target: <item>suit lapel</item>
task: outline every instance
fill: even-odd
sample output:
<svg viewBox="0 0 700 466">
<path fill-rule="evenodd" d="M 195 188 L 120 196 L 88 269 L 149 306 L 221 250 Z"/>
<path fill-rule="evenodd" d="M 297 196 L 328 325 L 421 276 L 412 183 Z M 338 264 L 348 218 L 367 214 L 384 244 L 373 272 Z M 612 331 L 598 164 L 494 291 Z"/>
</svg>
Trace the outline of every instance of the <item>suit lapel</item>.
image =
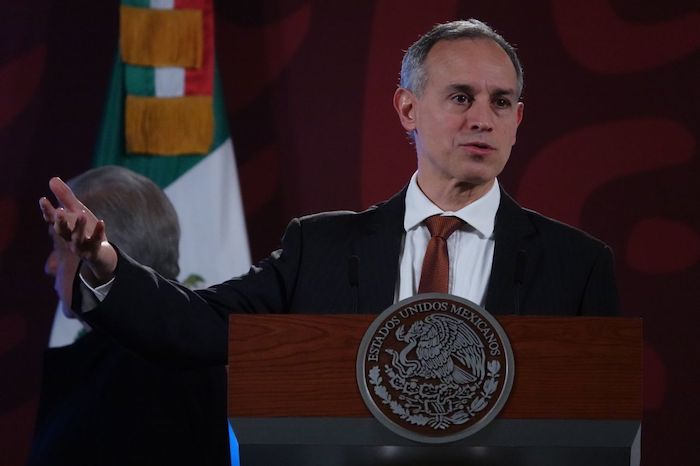
<svg viewBox="0 0 700 466">
<path fill-rule="evenodd" d="M 359 311 L 365 313 L 381 312 L 393 303 L 399 265 L 399 256 L 404 233 L 403 225 L 406 187 L 387 202 L 376 207 L 354 243 L 354 252 L 360 259 Z M 536 231 L 525 212 L 505 191 L 501 188 L 501 201 L 496 216 L 495 231 L 495 247 L 493 264 L 486 295 L 485 306 L 488 311 L 494 314 L 517 314 L 518 306 L 516 296 L 531 279 L 531 275 L 539 258 L 540 253 L 535 241 Z M 518 279 L 523 285 L 517 284 Z"/>
<path fill-rule="evenodd" d="M 399 256 L 404 233 L 403 222 L 405 207 L 405 187 L 401 192 L 369 212 L 369 218 L 354 244 L 354 252 L 360 259 L 359 311 L 365 313 L 374 313 L 381 312 L 393 303 L 399 265 Z"/>
<path fill-rule="evenodd" d="M 536 231 L 525 212 L 505 191 L 501 188 L 501 201 L 496 215 L 495 230 L 495 248 L 492 269 L 485 302 L 486 309 L 493 314 L 513 314 L 518 313 L 523 285 L 529 282 L 528 275 L 534 269 L 534 265 L 538 259 L 539 254 L 532 241 Z"/>
</svg>

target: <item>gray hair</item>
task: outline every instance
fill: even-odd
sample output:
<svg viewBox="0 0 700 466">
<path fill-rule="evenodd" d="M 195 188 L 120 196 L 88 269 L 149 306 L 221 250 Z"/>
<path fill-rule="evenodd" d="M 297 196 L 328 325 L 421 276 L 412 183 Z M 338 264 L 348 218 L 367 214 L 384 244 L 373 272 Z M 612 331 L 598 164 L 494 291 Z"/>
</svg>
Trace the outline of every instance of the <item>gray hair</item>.
<svg viewBox="0 0 700 466">
<path fill-rule="evenodd" d="M 180 229 L 176 212 L 173 206 L 162 190 L 151 180 L 126 168 L 117 166 L 105 166 L 89 170 L 70 180 L 68 184 L 85 205 L 99 218 L 105 221 L 109 240 L 134 259 L 154 269 L 166 278 L 175 279 L 179 273 L 179 249 Z"/>
<path fill-rule="evenodd" d="M 471 39 L 490 39 L 497 43 L 508 55 L 516 71 L 517 83 L 517 98 L 521 97 L 524 86 L 523 69 L 514 47 L 499 34 L 485 23 L 475 19 L 470 19 L 439 24 L 417 40 L 406 52 L 403 58 L 400 76 L 400 86 L 409 90 L 419 96 L 424 88 L 427 81 L 427 77 L 424 67 L 424 63 L 431 49 L 437 42 L 445 40 L 455 40 L 464 38 Z"/>
</svg>

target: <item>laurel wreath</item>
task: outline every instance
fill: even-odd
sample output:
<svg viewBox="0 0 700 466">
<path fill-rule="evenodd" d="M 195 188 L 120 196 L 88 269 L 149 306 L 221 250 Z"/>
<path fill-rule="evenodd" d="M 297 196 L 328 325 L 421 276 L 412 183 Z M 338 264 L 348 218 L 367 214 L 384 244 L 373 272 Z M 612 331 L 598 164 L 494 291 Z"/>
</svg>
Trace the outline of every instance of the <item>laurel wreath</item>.
<svg viewBox="0 0 700 466">
<path fill-rule="evenodd" d="M 473 399 L 466 411 L 462 410 L 457 411 L 450 416 L 441 415 L 429 417 L 422 414 L 414 414 L 409 411 L 400 403 L 392 398 L 386 387 L 382 383 L 381 372 L 379 366 L 373 366 L 368 373 L 370 383 L 373 387 L 374 392 L 392 412 L 408 423 L 419 426 L 429 425 L 435 429 L 445 429 L 454 424 L 459 425 L 467 422 L 486 407 L 498 387 L 498 378 L 500 378 L 500 363 L 496 360 L 487 362 L 487 376 L 477 397 Z"/>
</svg>

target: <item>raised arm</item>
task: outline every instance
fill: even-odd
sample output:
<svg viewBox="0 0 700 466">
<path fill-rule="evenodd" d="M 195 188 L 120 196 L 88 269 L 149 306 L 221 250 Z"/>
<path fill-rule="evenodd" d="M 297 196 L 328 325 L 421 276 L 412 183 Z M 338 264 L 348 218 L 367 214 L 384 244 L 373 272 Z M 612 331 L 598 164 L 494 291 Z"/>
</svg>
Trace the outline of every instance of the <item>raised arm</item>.
<svg viewBox="0 0 700 466">
<path fill-rule="evenodd" d="M 107 240 L 104 221 L 98 219 L 75 195 L 70 188 L 59 177 L 54 177 L 49 182 L 49 187 L 58 200 L 60 207 L 54 207 L 46 197 L 42 197 L 39 202 L 43 217 L 69 245 L 70 249 L 82 259 L 81 275 L 93 286 L 98 286 L 107 282 L 113 278 L 117 263 L 117 255 L 114 249 Z"/>
</svg>

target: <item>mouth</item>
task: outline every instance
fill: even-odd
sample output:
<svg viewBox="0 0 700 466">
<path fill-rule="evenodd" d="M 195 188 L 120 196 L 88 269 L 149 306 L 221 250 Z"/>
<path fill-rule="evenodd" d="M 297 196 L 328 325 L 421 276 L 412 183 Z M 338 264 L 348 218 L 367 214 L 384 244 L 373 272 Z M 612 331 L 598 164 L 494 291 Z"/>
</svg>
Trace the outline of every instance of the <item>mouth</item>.
<svg viewBox="0 0 700 466">
<path fill-rule="evenodd" d="M 462 144 L 462 147 L 464 147 L 470 152 L 481 155 L 485 155 L 490 153 L 494 151 L 496 148 L 487 143 L 479 141 L 475 141 Z"/>
<path fill-rule="evenodd" d="M 469 147 L 471 146 L 484 149 L 494 149 L 494 147 L 489 144 L 485 142 L 479 141 L 471 141 L 473 142 L 469 142 L 462 144 Z"/>
</svg>

